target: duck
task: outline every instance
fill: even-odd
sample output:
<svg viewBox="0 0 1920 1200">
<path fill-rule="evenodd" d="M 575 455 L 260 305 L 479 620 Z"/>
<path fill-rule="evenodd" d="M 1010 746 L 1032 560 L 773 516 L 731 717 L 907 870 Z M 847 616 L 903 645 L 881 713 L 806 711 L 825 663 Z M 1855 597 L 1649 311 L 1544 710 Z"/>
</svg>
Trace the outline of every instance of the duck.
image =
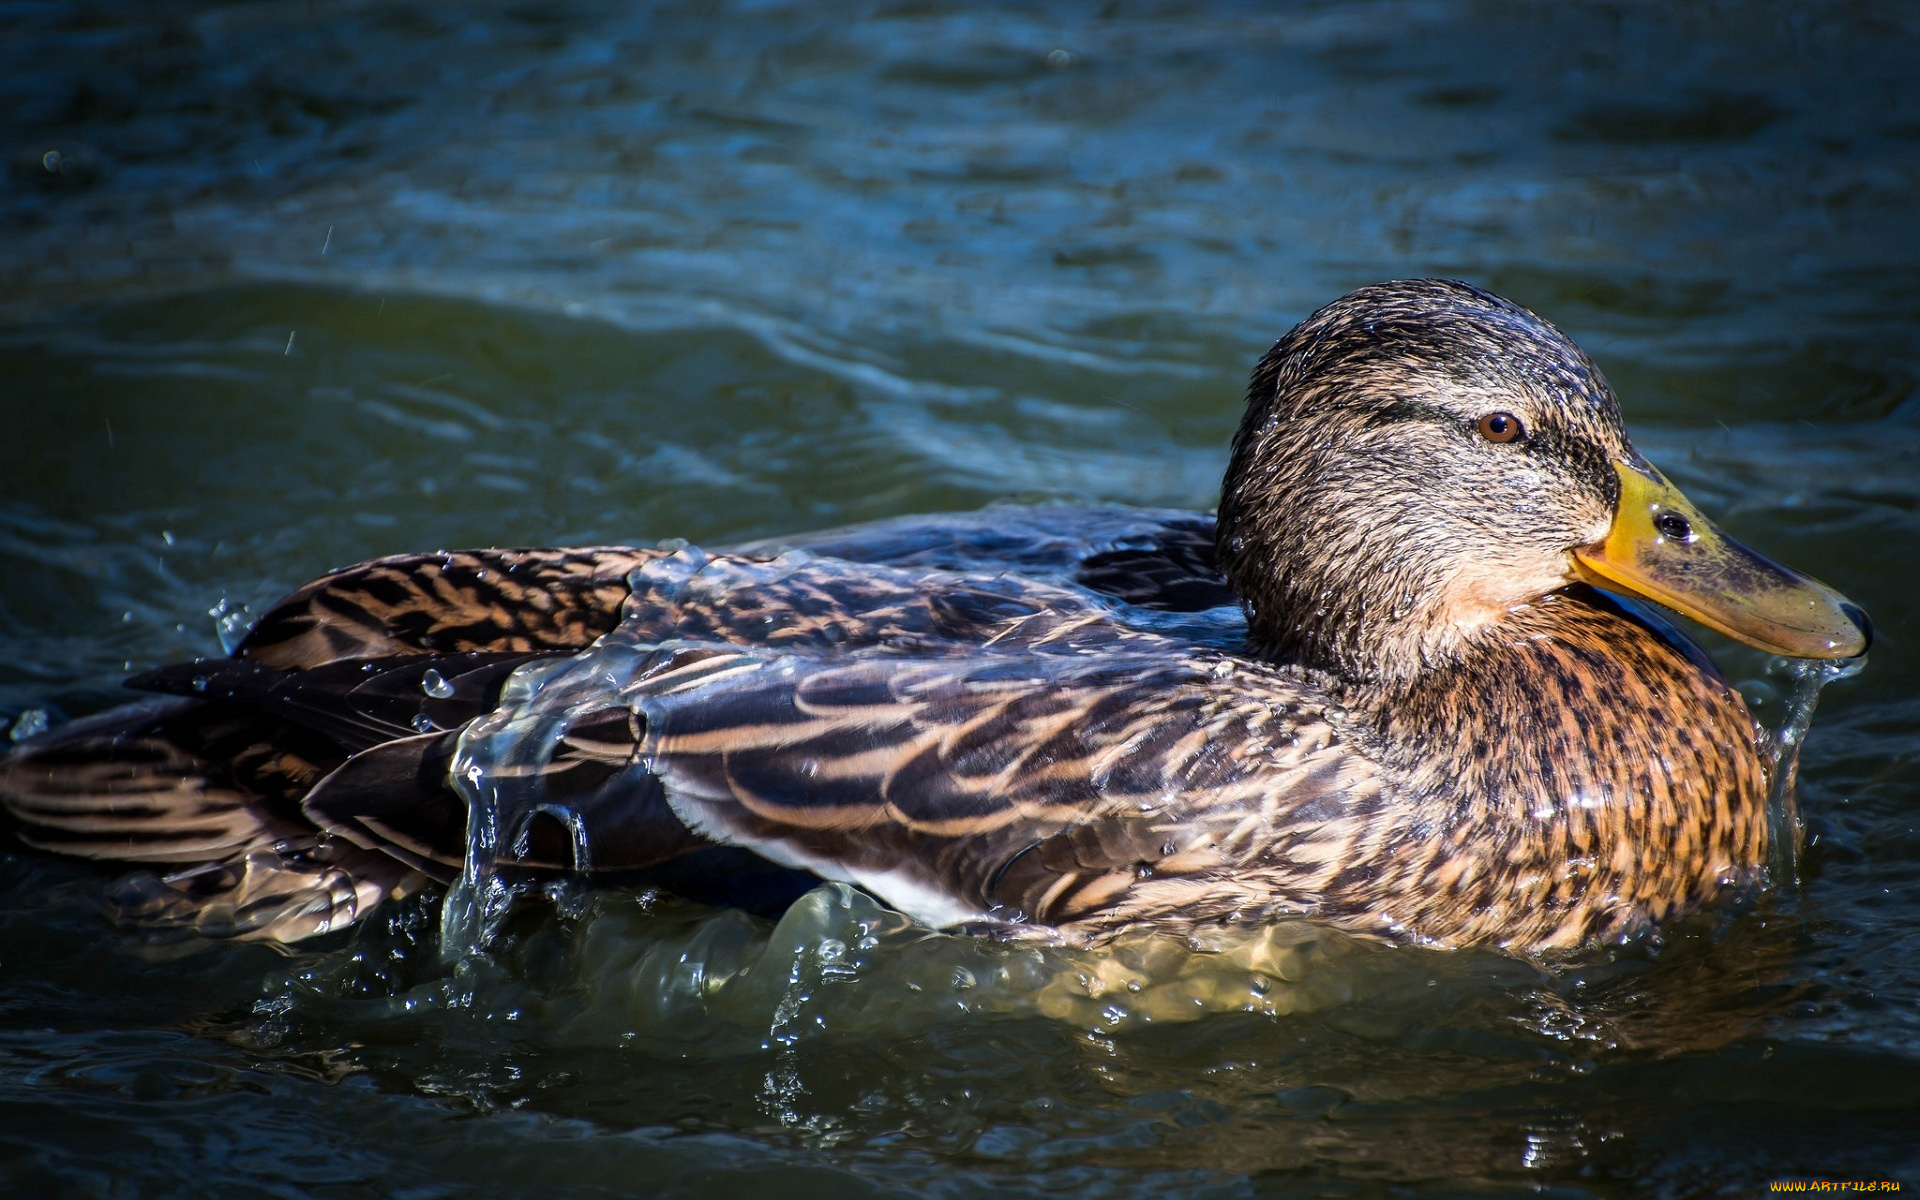
<svg viewBox="0 0 1920 1200">
<path fill-rule="evenodd" d="M 1273 345 L 1254 368 L 1215 514 L 1104 506 L 1011 507 L 890 521 L 710 552 L 685 544 L 460 551 L 392 556 L 326 574 L 272 606 L 230 656 L 152 670 L 128 683 L 157 697 L 23 741 L 0 766 L 0 802 L 26 846 L 136 868 L 111 889 L 129 919 L 203 937 L 292 942 L 353 926 L 386 903 L 436 884 L 554 880 L 659 888 L 709 903 L 778 906 L 821 880 L 847 882 L 931 928 L 1095 944 L 1131 929 L 1191 936 L 1225 924 L 1302 918 L 1385 941 L 1541 955 L 1622 941 L 1761 885 L 1770 848 L 1768 739 L 1737 691 L 1664 609 L 1779 656 L 1838 659 L 1863 655 L 1872 639 L 1867 614 L 1829 587 L 1746 548 L 1721 531 L 1631 444 L 1613 388 L 1568 336 L 1524 307 L 1466 282 L 1416 278 L 1362 287 L 1317 310 Z"/>
</svg>

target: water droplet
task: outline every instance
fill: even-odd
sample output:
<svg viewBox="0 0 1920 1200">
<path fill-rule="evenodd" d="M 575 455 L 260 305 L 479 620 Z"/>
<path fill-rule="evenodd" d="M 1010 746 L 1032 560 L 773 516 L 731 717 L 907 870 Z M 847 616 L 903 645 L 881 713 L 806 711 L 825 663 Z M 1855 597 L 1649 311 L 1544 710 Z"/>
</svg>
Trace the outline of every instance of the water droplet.
<svg viewBox="0 0 1920 1200">
<path fill-rule="evenodd" d="M 1054 49 L 1047 56 L 1047 64 L 1050 69 L 1057 71 L 1063 71 L 1069 69 L 1074 65 L 1076 60 L 1073 54 L 1063 49 Z"/>
<path fill-rule="evenodd" d="M 412 727 L 419 733 L 426 733 L 434 731 L 437 727 L 431 717 L 424 712 L 415 714 L 411 722 Z"/>
<path fill-rule="evenodd" d="M 49 150 L 44 154 L 42 159 L 43 167 L 49 174 L 60 174 L 65 158 L 59 150 Z"/>
<path fill-rule="evenodd" d="M 952 978 L 952 986 L 954 990 L 962 991 L 971 989 L 976 986 L 977 981 L 972 972 L 964 967 L 955 967 Z"/>
<path fill-rule="evenodd" d="M 21 712 L 15 720 L 10 733 L 11 740 L 17 743 L 46 732 L 49 727 L 49 716 L 43 709 L 29 708 Z"/>
<path fill-rule="evenodd" d="M 224 652 L 230 655 L 244 639 L 249 627 L 248 615 L 244 606 L 235 605 L 223 598 L 207 611 L 214 621 L 216 634 Z"/>
<path fill-rule="evenodd" d="M 198 692 L 204 692 L 208 690 L 210 681 L 208 676 L 202 675 L 197 675 L 192 678 L 190 685 L 193 691 Z"/>
<path fill-rule="evenodd" d="M 455 687 L 436 670 L 429 667 L 423 674 L 421 684 L 423 692 L 428 696 L 439 699 L 449 699 L 455 695 Z"/>
</svg>

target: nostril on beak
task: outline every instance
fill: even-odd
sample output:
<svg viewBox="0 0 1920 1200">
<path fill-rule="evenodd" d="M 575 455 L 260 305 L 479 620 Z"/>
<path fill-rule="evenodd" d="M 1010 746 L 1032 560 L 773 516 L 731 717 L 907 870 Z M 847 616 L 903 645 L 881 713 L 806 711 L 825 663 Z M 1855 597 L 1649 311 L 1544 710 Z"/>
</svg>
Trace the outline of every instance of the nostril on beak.
<svg viewBox="0 0 1920 1200">
<path fill-rule="evenodd" d="M 1669 511 L 1660 513 L 1655 519 L 1654 524 L 1662 536 L 1666 540 L 1684 543 L 1691 541 L 1694 535 L 1689 522 L 1679 513 Z"/>
<path fill-rule="evenodd" d="M 1849 602 L 1843 602 L 1839 605 L 1844 615 L 1855 624 L 1860 631 L 1863 645 L 1860 653 L 1864 655 L 1871 646 L 1873 639 L 1873 629 L 1870 619 L 1863 609 Z"/>
</svg>

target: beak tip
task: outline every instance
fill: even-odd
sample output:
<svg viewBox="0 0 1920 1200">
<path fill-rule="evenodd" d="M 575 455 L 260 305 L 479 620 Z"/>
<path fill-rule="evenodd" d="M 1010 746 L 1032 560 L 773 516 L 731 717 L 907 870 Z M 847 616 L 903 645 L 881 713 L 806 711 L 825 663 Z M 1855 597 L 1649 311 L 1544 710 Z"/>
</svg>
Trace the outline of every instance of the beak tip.
<svg viewBox="0 0 1920 1200">
<path fill-rule="evenodd" d="M 1860 648 L 1849 657 L 1856 657 L 1866 653 L 1873 641 L 1873 630 L 1871 621 L 1865 611 L 1851 602 L 1842 602 L 1839 606 L 1840 610 L 1855 626 L 1859 634 Z"/>
</svg>

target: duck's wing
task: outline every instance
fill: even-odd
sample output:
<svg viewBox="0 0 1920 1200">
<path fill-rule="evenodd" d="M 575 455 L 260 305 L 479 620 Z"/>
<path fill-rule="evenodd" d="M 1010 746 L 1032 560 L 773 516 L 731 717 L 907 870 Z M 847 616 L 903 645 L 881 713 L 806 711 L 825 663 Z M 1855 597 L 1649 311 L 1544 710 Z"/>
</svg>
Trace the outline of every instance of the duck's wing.
<svg viewBox="0 0 1920 1200">
<path fill-rule="evenodd" d="M 22 745 L 0 763 L 0 797 L 23 843 L 60 853 L 149 867 L 117 884 L 112 895 L 128 917 L 199 936 L 295 940 L 348 925 L 389 897 L 406 894 L 421 882 L 414 870 L 390 856 L 324 840 L 288 800 L 316 784 L 341 756 L 327 739 L 290 722 L 235 706 L 188 700 L 160 700 L 99 715 Z"/>
<path fill-rule="evenodd" d="M 1183 612 L 1196 612 L 1239 605 L 1219 567 L 1214 544 L 1214 519 L 1209 515 L 1194 514 L 1164 522 L 1151 538 L 1094 549 L 1081 558 L 1072 578 L 1081 586 L 1137 607 Z"/>
<path fill-rule="evenodd" d="M 211 660 L 165 668 L 129 680 L 136 688 L 180 697 L 117 710 L 71 724 L 24 744 L 0 763 L 0 797 L 20 825 L 19 836 L 31 845 L 84 857 L 131 862 L 198 864 L 236 855 L 262 844 L 310 844 L 315 829 L 302 818 L 299 800 L 353 756 L 433 729 L 457 729 L 492 708 L 506 674 L 531 659 L 527 654 L 472 653 L 329 663 L 299 671 L 243 659 Z"/>
<path fill-rule="evenodd" d="M 961 655 L 1015 621 L 1028 641 L 1087 653 L 1112 643 L 1110 624 L 1083 590 L 1039 588 L 1004 578 L 953 579 L 947 572 L 979 565 L 998 573 L 1021 565 L 1066 582 L 1085 566 L 1116 597 L 1124 580 L 1205 576 L 1211 523 L 1188 514 L 1008 509 L 987 518 L 927 518 L 886 531 L 849 531 L 815 551 L 898 566 L 848 571 L 844 562 L 812 572 L 796 562 L 624 547 L 468 551 L 387 557 L 318 578 L 271 608 L 229 660 L 167 668 L 131 682 L 183 699 L 68 726 L 0 763 L 0 799 L 30 844 L 83 856 L 186 867 L 170 875 L 139 877 L 130 902 L 153 919 L 210 933 L 289 939 L 337 927 L 429 877 L 448 878 L 464 855 L 467 808 L 446 777 L 456 730 L 495 707 L 503 680 L 521 665 L 577 652 L 616 629 L 630 643 L 687 637 L 832 655 L 881 646 L 889 654 Z M 664 802 L 660 784 L 632 777 L 583 726 L 562 743 L 549 781 L 596 832 L 595 872 L 666 871 L 683 892 L 718 851 Z M 562 871 L 580 865 L 567 832 L 536 824 L 521 866 Z M 1126 596 L 1150 607 L 1178 591 L 1161 583 Z M 735 857 L 715 866 L 746 880 L 759 870 L 755 859 Z M 735 900 L 731 882 L 706 894 Z"/>
<path fill-rule="evenodd" d="M 711 838 L 752 848 L 769 858 L 864 886 L 917 917 L 939 926 L 983 920 L 1095 929 L 1140 920 L 1192 921 L 1303 906 L 1331 890 L 1332 876 L 1379 827 L 1380 781 L 1371 764 L 1342 743 L 1323 706 L 1274 677 L 1225 679 L 1215 672 L 1224 661 L 1123 655 L 1086 660 L 1013 653 L 1002 660 L 898 664 L 874 658 L 828 663 L 761 663 L 738 675 L 707 664 L 725 683 L 662 690 L 640 700 L 650 730 L 641 749 L 683 820 Z"/>
<path fill-rule="evenodd" d="M 1211 514 L 1179 510 L 1126 508 L 1121 506 L 997 505 L 975 513 L 901 517 L 848 528 L 770 540 L 739 548 L 746 553 L 767 553 L 793 548 L 851 561 L 902 568 L 921 568 L 978 574 L 1011 572 L 1036 581 L 1073 584 L 1138 607 L 1190 613 L 1238 604 L 1219 569 L 1214 548 L 1215 521 Z"/>
<path fill-rule="evenodd" d="M 0 760 L 0 801 L 29 845 L 83 857 L 155 866 L 120 889 L 130 911 L 146 920 L 211 935 L 294 939 L 341 926 L 391 896 L 458 872 L 466 853 L 468 804 L 448 777 L 458 730 L 494 709 L 505 681 L 520 667 L 579 651 L 623 622 L 631 637 L 665 638 L 695 626 L 707 636 L 748 641 L 770 636 L 829 643 L 846 628 L 869 642 L 891 627 L 882 611 L 835 619 L 846 588 L 793 586 L 763 595 L 716 581 L 728 564 L 686 587 L 706 556 L 616 548 L 511 550 L 401 556 L 367 563 L 315 580 L 270 609 L 232 658 L 177 665 L 133 678 L 130 686 L 180 697 L 70 724 Z M 544 780 L 596 829 L 594 875 L 659 882 L 697 897 L 761 907 L 792 891 L 792 879 L 734 850 L 717 856 L 711 843 L 689 832 L 645 778 L 612 787 L 592 729 L 575 729 Z M 514 870 L 561 872 L 580 868 L 569 831 L 544 821 L 533 825 Z M 757 582 L 782 568 L 741 561 L 730 580 Z"/>
<path fill-rule="evenodd" d="M 166 668 L 128 681 L 137 688 L 180 696 L 75 722 L 22 745 L 0 762 L 0 799 L 22 842 L 81 857 L 154 865 L 117 888 L 123 907 L 137 918 L 202 934 L 291 940 L 346 925 L 379 903 L 457 867 L 466 806 L 432 767 L 435 748 L 422 731 L 451 730 L 492 709 L 506 675 L 528 661 L 578 650 L 618 623 L 628 573 L 655 552 L 618 548 L 483 551 L 385 558 L 327 576 L 294 592 L 267 613 L 232 658 Z M 364 802 L 378 811 L 404 810 L 415 842 L 451 843 L 451 855 L 391 854 L 392 847 L 338 837 L 302 803 L 323 781 L 363 755 L 362 776 L 373 777 L 376 762 L 390 768 Z M 565 859 L 547 836 L 539 846 L 557 864 Z M 427 839 L 422 829 L 455 835 Z"/>
<path fill-rule="evenodd" d="M 577 861 L 593 867 L 658 854 L 686 862 L 705 844 L 736 847 L 789 867 L 862 885 L 928 922 L 1103 926 L 1133 920 L 1192 920 L 1306 904 L 1373 822 L 1381 788 L 1370 763 L 1343 743 L 1322 693 L 1304 680 L 1131 623 L 1096 595 L 1017 577 L 864 566 L 830 558 L 710 556 L 686 547 L 635 570 L 621 625 L 589 650 L 553 663 L 509 688 L 498 709 L 462 736 L 463 767 L 484 782 L 499 867 L 519 867 L 518 835 L 550 816 L 577 837 Z M 423 829 L 410 805 L 380 806 L 381 778 L 411 778 L 407 763 L 379 764 L 399 743 L 351 762 L 307 801 L 312 817 L 362 843 L 444 863 L 464 845 L 463 821 Z"/>
<path fill-rule="evenodd" d="M 621 624 L 634 573 L 672 556 L 675 550 L 610 547 L 481 550 L 390 556 L 317 578 L 272 606 L 236 650 L 236 656 L 274 667 L 307 668 L 344 660 L 376 660 L 405 655 L 461 652 L 518 653 L 581 649 Z M 1194 612 L 1235 604 L 1216 566 L 1211 515 L 1155 509 L 998 506 L 979 513 L 904 518 L 742 547 L 732 558 L 772 557 L 784 548 L 910 572 L 1015 573 L 1040 582 L 1071 583 L 1142 608 Z M 755 642 L 756 630 L 736 621 L 727 635 Z M 815 608 L 832 609 L 839 597 L 827 593 Z"/>
<path fill-rule="evenodd" d="M 604 645 L 569 661 L 562 651 L 443 653 L 341 661 L 296 671 L 242 659 L 186 665 L 139 678 L 138 684 L 241 706 L 323 736 L 346 759 L 299 798 L 298 811 L 319 827 L 368 849 L 383 850 L 429 874 L 448 875 L 464 862 L 469 835 L 467 806 L 452 783 L 456 742 L 486 746 L 467 726 L 480 716 L 506 731 L 490 743 L 509 748 L 473 764 L 507 810 L 500 863 L 508 868 L 623 876 L 714 845 L 677 817 L 640 755 L 645 719 L 612 702 L 632 662 L 668 655 L 677 668 L 650 681 L 686 681 L 685 669 L 747 644 L 777 655 L 840 657 L 863 650 L 900 656 L 957 657 L 994 641 L 1080 656 L 1135 637 L 1083 594 L 1005 578 L 971 579 L 795 556 L 771 559 L 713 556 L 686 547 L 633 570 L 620 625 Z M 507 674 L 552 659 L 542 673 L 506 686 Z M 717 648 L 696 653 L 665 650 L 691 643 Z M 536 820 L 541 813 L 566 815 L 557 823 Z"/>
<path fill-rule="evenodd" d="M 466 854 L 470 802 L 454 786 L 451 770 L 462 727 L 495 707 L 505 677 L 539 655 L 420 654 L 288 670 L 239 659 L 194 663 L 138 677 L 140 686 L 181 695 L 71 724 L 0 761 L 0 795 L 22 841 L 37 848 L 150 868 L 117 883 L 113 895 L 125 915 L 147 924 L 202 936 L 296 940 L 346 926 L 390 898 L 457 875 Z M 518 877 L 587 873 L 602 881 L 668 886 L 693 898 L 760 909 L 775 908 L 801 890 L 789 873 L 736 850 L 680 865 L 675 859 L 717 849 L 683 825 L 645 777 L 607 786 L 612 771 L 591 721 L 576 728 L 547 773 L 546 785 L 596 831 L 594 862 L 578 862 L 570 830 L 552 821 L 533 824 L 508 869 Z"/>
<path fill-rule="evenodd" d="M 608 761 L 624 756 L 633 772 L 664 785 L 667 801 L 689 829 L 821 877 L 854 882 L 931 925 L 1041 925 L 1092 933 L 1143 919 L 1175 924 L 1310 907 L 1379 830 L 1382 789 L 1376 769 L 1342 742 L 1326 707 L 1292 681 L 1219 658 L 1124 653 L 1087 657 L 1011 647 L 965 658 L 904 660 L 880 650 L 829 657 L 722 646 L 633 648 L 608 645 L 566 665 L 516 718 L 520 731 L 539 728 L 539 712 L 577 712 L 590 680 L 623 679 L 594 720 Z M 511 733 L 468 741 L 484 759 L 517 763 L 523 748 Z M 534 771 L 518 780 L 536 789 L 503 802 L 523 810 L 549 801 Z"/>
<path fill-rule="evenodd" d="M 331 573 L 302 587 L 274 605 L 235 650 L 236 656 L 274 667 L 309 668 L 344 660 L 376 660 L 405 655 L 460 652 L 515 653 L 581 649 L 618 624 L 630 573 L 663 552 L 625 547 L 483 550 L 392 556 Z"/>
</svg>

